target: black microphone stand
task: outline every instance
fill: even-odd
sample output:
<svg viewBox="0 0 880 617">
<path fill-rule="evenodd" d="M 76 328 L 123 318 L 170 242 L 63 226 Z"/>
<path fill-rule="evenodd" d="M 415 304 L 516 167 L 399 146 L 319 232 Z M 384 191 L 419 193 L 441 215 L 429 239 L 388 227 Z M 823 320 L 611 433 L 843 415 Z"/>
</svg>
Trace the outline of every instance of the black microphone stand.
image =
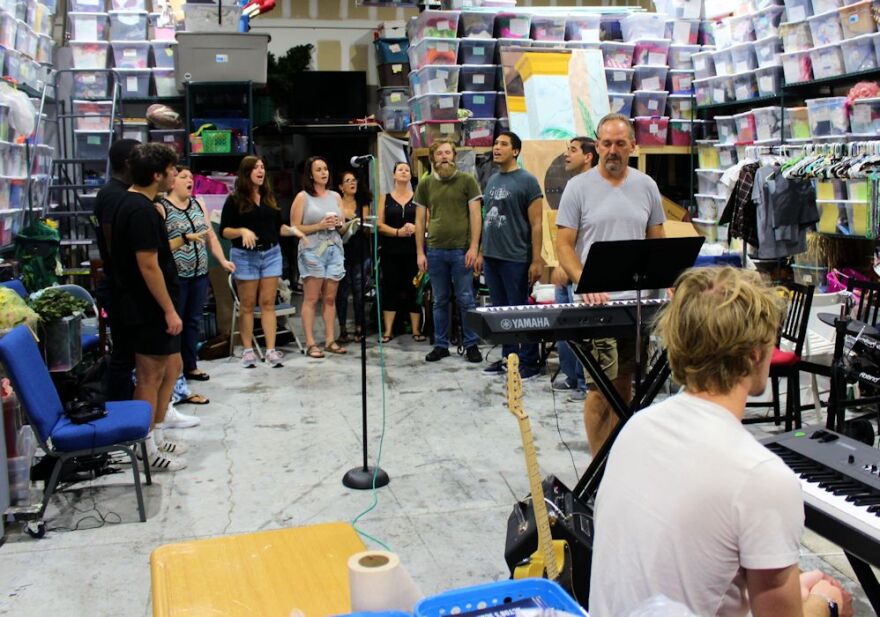
<svg viewBox="0 0 880 617">
<path fill-rule="evenodd" d="M 362 262 L 358 265 L 361 269 L 360 284 L 360 289 L 352 291 L 361 295 L 361 319 L 362 323 L 361 352 L 361 391 L 362 413 L 362 450 L 363 458 L 362 465 L 351 469 L 345 473 L 342 481 L 345 487 L 360 490 L 368 490 L 374 487 L 378 488 L 387 485 L 390 481 L 388 474 L 379 467 L 372 467 L 368 465 L 367 374 L 367 360 L 366 343 L 367 331 L 366 308 L 367 299 L 366 294 L 366 284 L 363 270 L 370 253 L 370 244 L 378 247 L 378 225 L 372 223 L 376 220 L 376 189 L 372 186 L 372 199 L 370 217 L 370 221 L 364 223 L 356 233 L 363 234 L 365 228 L 372 227 L 373 233 L 369 242 L 363 241 Z M 375 159 L 371 157 L 370 177 L 372 185 L 375 181 Z M 378 266 L 374 261 L 371 268 L 372 273 Z M 381 312 L 378 317 L 381 321 Z"/>
</svg>

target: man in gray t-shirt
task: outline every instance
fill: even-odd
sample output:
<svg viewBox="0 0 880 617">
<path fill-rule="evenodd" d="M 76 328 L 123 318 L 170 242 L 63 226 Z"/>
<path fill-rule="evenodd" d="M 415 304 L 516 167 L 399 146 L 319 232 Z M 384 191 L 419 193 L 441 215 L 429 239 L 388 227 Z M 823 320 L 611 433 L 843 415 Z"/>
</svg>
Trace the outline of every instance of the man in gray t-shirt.
<svg viewBox="0 0 880 617">
<path fill-rule="evenodd" d="M 564 190 L 557 215 L 557 257 L 562 267 L 575 284 L 579 281 L 590 248 L 594 242 L 665 237 L 662 225 L 665 219 L 658 187 L 650 177 L 628 166 L 629 158 L 635 148 L 634 134 L 629 119 L 619 114 L 609 114 L 600 121 L 597 130 L 596 150 L 599 156 L 599 166 L 571 179 Z M 594 339 L 592 348 L 603 369 L 627 405 L 632 400 L 632 381 L 635 370 L 635 339 Z M 617 419 L 603 395 L 593 387 L 585 399 L 584 420 L 591 451 L 595 455 L 617 423 Z M 609 301 L 608 293 L 584 294 L 583 300 L 589 304 L 600 304 Z"/>
<path fill-rule="evenodd" d="M 530 285 L 540 278 L 544 265 L 541 257 L 543 194 L 537 179 L 530 173 L 518 167 L 517 158 L 522 148 L 521 139 L 514 133 L 505 130 L 496 138 L 493 148 L 493 159 L 500 170 L 491 176 L 484 191 L 485 212 L 483 225 L 481 250 L 476 267 L 484 266 L 485 277 L 493 306 L 514 306 L 527 304 Z M 518 353 L 521 379 L 528 379 L 539 375 L 539 356 L 537 344 L 507 344 L 502 346 L 502 360 L 491 363 L 482 371 L 488 375 L 503 375 L 503 361 L 512 353 Z"/>
</svg>

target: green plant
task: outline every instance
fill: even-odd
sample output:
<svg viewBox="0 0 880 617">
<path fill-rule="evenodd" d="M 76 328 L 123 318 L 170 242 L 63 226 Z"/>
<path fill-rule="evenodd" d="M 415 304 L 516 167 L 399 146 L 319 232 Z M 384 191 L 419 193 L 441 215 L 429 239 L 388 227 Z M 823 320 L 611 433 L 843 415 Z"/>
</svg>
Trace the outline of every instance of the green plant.
<svg viewBox="0 0 880 617">
<path fill-rule="evenodd" d="M 38 296 L 29 302 L 30 308 L 39 315 L 40 319 L 45 322 L 50 322 L 58 320 L 71 315 L 84 312 L 89 306 L 86 301 L 76 297 L 68 292 L 51 288 L 47 288 L 41 292 Z"/>
<path fill-rule="evenodd" d="M 276 57 L 272 52 L 268 53 L 267 75 L 267 84 L 269 93 L 277 108 L 285 110 L 293 91 L 292 76 L 300 72 L 308 70 L 311 64 L 313 45 L 309 44 L 292 46 L 283 56 Z"/>
</svg>

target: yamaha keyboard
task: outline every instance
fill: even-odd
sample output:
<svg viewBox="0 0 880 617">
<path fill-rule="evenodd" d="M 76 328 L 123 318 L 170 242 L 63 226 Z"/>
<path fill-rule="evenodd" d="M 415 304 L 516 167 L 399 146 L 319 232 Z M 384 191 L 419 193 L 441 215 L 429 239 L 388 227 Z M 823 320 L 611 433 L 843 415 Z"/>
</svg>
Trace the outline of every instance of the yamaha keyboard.
<svg viewBox="0 0 880 617">
<path fill-rule="evenodd" d="M 517 343 L 612 337 L 617 338 L 634 338 L 636 334 L 636 300 L 614 300 L 602 305 L 589 305 L 581 303 L 567 304 L 545 304 L 499 307 L 482 307 L 467 312 L 467 323 L 482 339 L 495 343 Z M 641 313 L 643 325 L 649 322 L 661 307 L 668 303 L 667 299 L 642 299 Z"/>
<path fill-rule="evenodd" d="M 868 564 L 880 567 L 880 450 L 821 427 L 808 427 L 778 435 L 762 441 L 763 445 L 776 454 L 799 476 L 804 496 L 806 526 L 843 549 L 847 556 L 875 610 L 880 609 L 880 589 Z"/>
</svg>

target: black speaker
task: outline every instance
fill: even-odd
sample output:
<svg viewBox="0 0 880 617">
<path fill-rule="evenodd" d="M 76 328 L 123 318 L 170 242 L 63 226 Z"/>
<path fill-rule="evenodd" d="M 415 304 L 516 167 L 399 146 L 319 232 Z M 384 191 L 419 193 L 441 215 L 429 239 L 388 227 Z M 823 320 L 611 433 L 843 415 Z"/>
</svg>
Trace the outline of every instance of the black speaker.
<svg viewBox="0 0 880 617">
<path fill-rule="evenodd" d="M 551 475 L 544 480 L 542 485 L 548 511 L 552 538 L 556 540 L 564 540 L 568 543 L 572 558 L 573 586 L 579 602 L 587 609 L 592 553 L 593 521 L 591 510 L 584 504 L 555 476 Z M 508 520 L 505 548 L 505 559 L 512 574 L 517 565 L 529 558 L 538 549 L 538 536 L 532 501 L 529 499 L 515 504 Z"/>
</svg>

